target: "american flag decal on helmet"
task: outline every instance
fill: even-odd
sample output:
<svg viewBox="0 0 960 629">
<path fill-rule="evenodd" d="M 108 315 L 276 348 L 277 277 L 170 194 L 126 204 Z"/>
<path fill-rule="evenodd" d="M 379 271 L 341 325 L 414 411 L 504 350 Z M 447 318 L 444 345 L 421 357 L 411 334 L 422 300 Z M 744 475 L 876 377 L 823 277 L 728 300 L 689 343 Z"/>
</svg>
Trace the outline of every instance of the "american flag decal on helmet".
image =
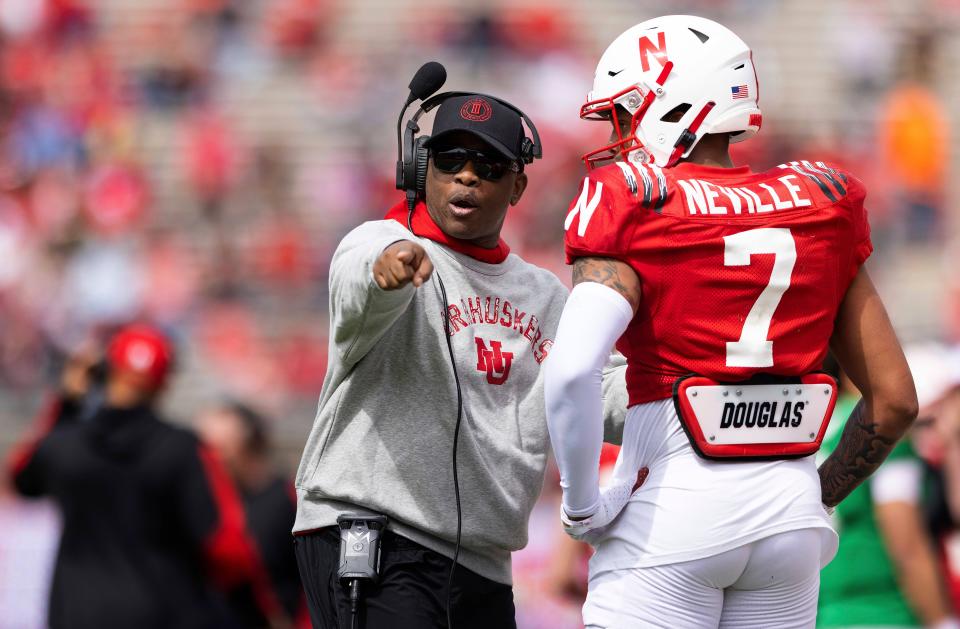
<svg viewBox="0 0 960 629">
<path fill-rule="evenodd" d="M 749 94 L 747 85 L 741 85 L 737 86 L 731 86 L 731 94 L 733 99 L 741 99 L 748 98 Z"/>
</svg>

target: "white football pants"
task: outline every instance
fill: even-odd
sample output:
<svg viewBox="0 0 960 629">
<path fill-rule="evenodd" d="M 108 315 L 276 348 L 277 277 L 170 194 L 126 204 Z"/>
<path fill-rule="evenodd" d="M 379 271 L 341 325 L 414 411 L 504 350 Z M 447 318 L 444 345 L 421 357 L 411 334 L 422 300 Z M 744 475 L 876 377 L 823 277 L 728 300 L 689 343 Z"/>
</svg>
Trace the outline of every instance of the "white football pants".
<svg viewBox="0 0 960 629">
<path fill-rule="evenodd" d="M 715 628 L 760 629 L 812 628 L 815 624 L 819 584 L 821 531 L 814 529 L 800 529 L 770 536 L 720 554 L 691 561 L 651 567 L 607 571 L 591 576 L 583 614 L 586 629 L 638 629 L 642 628 L 697 629 Z"/>
</svg>

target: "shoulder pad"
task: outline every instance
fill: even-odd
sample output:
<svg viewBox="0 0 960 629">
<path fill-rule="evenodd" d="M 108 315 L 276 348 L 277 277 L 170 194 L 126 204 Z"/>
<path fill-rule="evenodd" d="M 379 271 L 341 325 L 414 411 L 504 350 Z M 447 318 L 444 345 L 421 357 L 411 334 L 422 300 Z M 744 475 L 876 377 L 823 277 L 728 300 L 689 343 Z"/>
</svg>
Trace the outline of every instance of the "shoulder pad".
<svg viewBox="0 0 960 629">
<path fill-rule="evenodd" d="M 819 189 L 825 199 L 841 208 L 850 222 L 853 232 L 853 265 L 850 277 L 852 279 L 857 270 L 869 256 L 874 248 L 871 241 L 868 213 L 864 205 L 866 194 L 866 188 L 858 178 L 838 166 L 820 161 L 799 160 L 780 165 L 780 169 L 789 169 L 803 176 L 812 183 L 808 190 Z"/>
<path fill-rule="evenodd" d="M 845 197 L 856 194 L 863 195 L 863 186 L 858 180 L 836 166 L 820 161 L 799 160 L 780 164 L 778 168 L 792 171 L 802 176 L 819 190 L 827 200 L 834 203 Z"/>
<path fill-rule="evenodd" d="M 662 208 L 667 199 L 668 193 L 668 181 L 664 172 L 659 166 L 638 164 L 624 161 L 618 161 L 613 164 L 603 167 L 600 171 L 606 171 L 606 176 L 613 179 L 621 178 L 630 194 L 641 206 L 651 209 L 658 210 Z"/>
</svg>

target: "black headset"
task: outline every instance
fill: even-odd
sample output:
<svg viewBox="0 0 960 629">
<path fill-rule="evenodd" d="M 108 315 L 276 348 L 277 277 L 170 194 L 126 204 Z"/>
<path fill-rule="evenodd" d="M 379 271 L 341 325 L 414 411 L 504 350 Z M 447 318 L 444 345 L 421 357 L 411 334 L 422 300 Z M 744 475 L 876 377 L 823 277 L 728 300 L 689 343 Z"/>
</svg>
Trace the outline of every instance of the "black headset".
<svg viewBox="0 0 960 629">
<path fill-rule="evenodd" d="M 408 202 L 424 195 L 428 164 L 429 152 L 425 145 L 431 136 L 427 135 L 415 136 L 420 130 L 418 122 L 421 116 L 438 106 L 447 99 L 460 96 L 474 95 L 494 100 L 517 113 L 526 124 L 533 136 L 533 140 L 525 136 L 521 144 L 519 158 L 523 164 L 529 164 L 542 157 L 542 147 L 537 129 L 531 119 L 517 107 L 499 98 L 480 93 L 459 91 L 451 91 L 434 95 L 423 102 L 418 110 L 407 123 L 401 153 L 402 166 L 397 169 L 396 188 L 407 191 Z"/>
</svg>

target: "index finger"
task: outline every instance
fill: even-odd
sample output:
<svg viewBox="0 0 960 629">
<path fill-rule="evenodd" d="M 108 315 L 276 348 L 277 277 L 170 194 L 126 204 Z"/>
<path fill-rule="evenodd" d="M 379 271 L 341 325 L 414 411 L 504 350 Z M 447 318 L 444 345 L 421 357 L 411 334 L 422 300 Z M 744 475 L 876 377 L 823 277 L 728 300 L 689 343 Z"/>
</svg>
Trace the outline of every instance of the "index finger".
<svg viewBox="0 0 960 629">
<path fill-rule="evenodd" d="M 432 262 L 429 257 L 424 253 L 415 271 L 413 279 L 414 285 L 418 287 L 428 280 L 431 276 L 434 268 Z"/>
</svg>

